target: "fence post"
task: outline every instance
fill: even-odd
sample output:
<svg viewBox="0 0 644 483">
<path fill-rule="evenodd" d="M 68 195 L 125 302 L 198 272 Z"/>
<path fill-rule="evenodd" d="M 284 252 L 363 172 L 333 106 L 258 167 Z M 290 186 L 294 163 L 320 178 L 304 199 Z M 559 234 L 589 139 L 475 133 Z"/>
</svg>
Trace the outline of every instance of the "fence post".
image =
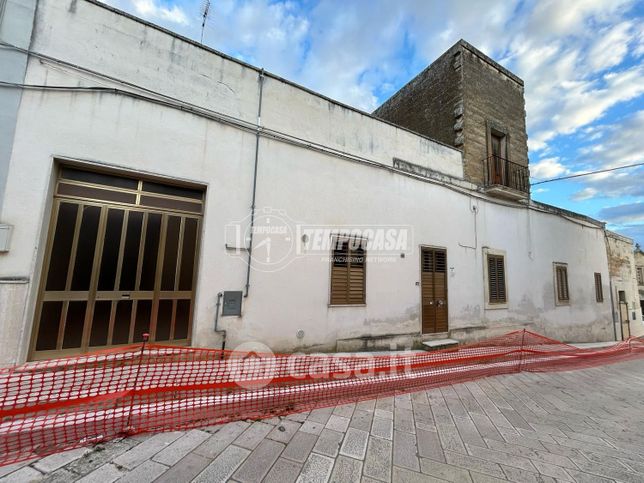
<svg viewBox="0 0 644 483">
<path fill-rule="evenodd" d="M 133 434 L 131 426 L 131 421 L 134 399 L 138 384 L 143 357 L 146 344 L 149 338 L 149 334 L 147 333 L 142 334 L 143 341 L 139 355 L 135 378 L 129 405 L 128 417 L 125 429 L 125 434 Z"/>
<path fill-rule="evenodd" d="M 522 370 L 522 366 L 524 354 L 524 345 L 526 329 L 524 327 L 522 334 L 521 344 L 520 349 L 520 358 L 518 370 L 519 374 Z"/>
</svg>

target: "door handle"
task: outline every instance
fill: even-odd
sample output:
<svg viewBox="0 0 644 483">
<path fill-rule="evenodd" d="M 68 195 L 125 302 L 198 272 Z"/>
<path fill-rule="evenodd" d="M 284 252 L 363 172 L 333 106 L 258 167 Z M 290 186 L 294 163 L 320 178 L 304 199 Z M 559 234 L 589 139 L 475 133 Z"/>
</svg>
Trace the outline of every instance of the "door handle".
<svg viewBox="0 0 644 483">
<path fill-rule="evenodd" d="M 121 298 L 126 299 L 130 299 L 130 293 L 125 293 L 121 295 Z"/>
</svg>

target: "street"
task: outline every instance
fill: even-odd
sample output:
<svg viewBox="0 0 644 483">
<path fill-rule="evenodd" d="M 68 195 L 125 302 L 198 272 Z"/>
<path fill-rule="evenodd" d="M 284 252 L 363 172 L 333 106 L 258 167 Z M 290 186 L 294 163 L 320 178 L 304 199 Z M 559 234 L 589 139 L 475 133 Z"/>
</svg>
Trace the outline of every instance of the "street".
<svg viewBox="0 0 644 483">
<path fill-rule="evenodd" d="M 571 372 L 525 373 L 491 377 L 467 383 L 330 408 L 260 421 L 243 421 L 188 431 L 134 436 L 0 468 L 1 481 L 163 482 L 184 481 L 292 482 L 403 481 L 486 481 L 612 481 L 641 482 L 644 478 L 644 401 L 644 359 Z"/>
</svg>

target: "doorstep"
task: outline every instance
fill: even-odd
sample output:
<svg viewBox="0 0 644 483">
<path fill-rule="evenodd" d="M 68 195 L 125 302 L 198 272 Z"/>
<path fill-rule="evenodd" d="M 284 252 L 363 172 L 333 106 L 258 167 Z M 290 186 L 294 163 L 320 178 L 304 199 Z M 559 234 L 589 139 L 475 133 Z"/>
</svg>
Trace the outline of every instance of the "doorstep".
<svg viewBox="0 0 644 483">
<path fill-rule="evenodd" d="M 422 343 L 424 349 L 428 351 L 440 350 L 442 349 L 455 348 L 459 343 L 457 340 L 449 338 L 442 339 L 436 339 L 424 341 Z"/>
</svg>

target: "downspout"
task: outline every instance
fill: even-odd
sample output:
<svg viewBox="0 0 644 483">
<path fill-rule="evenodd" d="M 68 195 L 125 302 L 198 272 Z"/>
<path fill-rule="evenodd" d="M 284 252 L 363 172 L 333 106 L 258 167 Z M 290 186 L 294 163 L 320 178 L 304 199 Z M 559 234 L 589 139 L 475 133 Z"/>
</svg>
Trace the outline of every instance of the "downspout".
<svg viewBox="0 0 644 483">
<path fill-rule="evenodd" d="M 218 324 L 220 310 L 221 300 L 223 293 L 219 292 L 217 295 L 216 309 L 215 318 L 215 325 L 214 329 L 215 333 L 222 335 L 222 344 L 221 348 L 222 352 L 225 348 L 227 331 L 223 329 L 219 329 Z"/>
<path fill-rule="evenodd" d="M 253 242 L 253 233 L 255 217 L 256 203 L 257 174 L 258 170 L 259 148 L 262 127 L 261 126 L 261 118 L 264 80 L 264 69 L 261 69 L 258 80 L 259 84 L 259 97 L 257 118 L 255 152 L 252 193 L 251 212 L 248 252 L 247 269 L 245 289 L 244 297 L 248 297 L 249 293 Z"/>
<path fill-rule="evenodd" d="M 611 302 L 612 319 L 613 321 L 614 337 L 615 341 L 618 341 L 616 324 L 617 324 L 613 292 L 613 287 L 612 280 L 609 273 L 609 283 Z M 620 326 L 621 328 L 621 323 Z"/>
</svg>

